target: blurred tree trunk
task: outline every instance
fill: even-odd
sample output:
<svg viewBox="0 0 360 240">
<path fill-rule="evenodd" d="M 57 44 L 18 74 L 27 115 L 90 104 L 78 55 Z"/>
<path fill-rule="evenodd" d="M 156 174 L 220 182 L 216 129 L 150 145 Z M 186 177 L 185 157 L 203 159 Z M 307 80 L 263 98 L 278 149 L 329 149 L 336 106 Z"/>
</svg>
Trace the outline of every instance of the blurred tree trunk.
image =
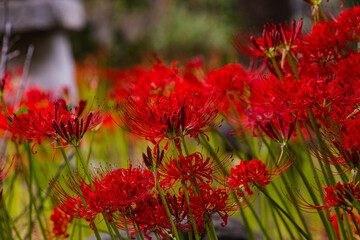
<svg viewBox="0 0 360 240">
<path fill-rule="evenodd" d="M 292 14 L 292 10 L 290 0 L 250 0 L 238 0 L 234 2 L 235 8 L 238 9 L 239 16 L 243 17 L 241 20 L 245 29 L 249 28 L 261 32 L 263 28 L 264 22 L 275 23 L 280 23 L 290 21 Z"/>
</svg>

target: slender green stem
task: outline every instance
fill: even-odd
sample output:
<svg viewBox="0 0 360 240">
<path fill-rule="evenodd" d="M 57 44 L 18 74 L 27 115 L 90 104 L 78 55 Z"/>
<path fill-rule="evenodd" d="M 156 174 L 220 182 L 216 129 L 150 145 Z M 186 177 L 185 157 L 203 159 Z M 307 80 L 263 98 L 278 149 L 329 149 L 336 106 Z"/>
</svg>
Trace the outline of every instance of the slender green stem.
<svg viewBox="0 0 360 240">
<path fill-rule="evenodd" d="M 77 223 L 79 227 L 79 233 L 78 236 L 79 234 L 79 239 L 82 239 L 82 224 L 81 223 L 82 219 L 78 219 Z"/>
<path fill-rule="evenodd" d="M 133 226 L 136 236 L 136 240 L 137 238 L 138 240 L 141 239 L 138 233 L 137 226 L 136 228 L 136 223 L 134 222 L 132 218 L 131 219 Z M 130 215 L 131 217 L 131 212 Z"/>
<path fill-rule="evenodd" d="M 58 139 L 56 139 L 58 145 L 63 158 L 66 163 L 67 166 L 71 176 L 75 182 L 76 178 L 75 175 L 69 161 L 65 152 L 63 148 L 60 140 Z M 78 188 L 78 192 L 79 194 L 85 209 L 86 210 L 88 210 L 88 207 L 86 202 L 84 198 L 80 189 L 79 190 L 79 186 L 75 186 Z M 93 223 L 93 230 L 95 235 L 97 239 L 97 240 L 101 240 L 101 238 L 97 229 L 95 223 Z"/>
<path fill-rule="evenodd" d="M 86 165 L 82 154 L 79 147 L 78 146 L 74 146 L 75 150 L 77 154 L 81 164 L 84 170 L 85 174 L 87 177 L 90 183 L 92 190 L 95 190 L 95 187 L 91 177 L 88 169 L 87 164 Z M 114 235 L 113 234 L 111 226 L 107 223 L 106 225 L 108 229 L 110 236 L 115 239 Z M 105 213 L 103 211 L 102 215 L 105 220 L 105 222 L 107 222 L 107 218 Z"/>
<path fill-rule="evenodd" d="M 209 216 L 209 224 L 208 222 L 211 233 L 212 232 L 214 239 L 214 240 L 218 240 L 215 228 L 212 220 L 211 216 Z"/>
<path fill-rule="evenodd" d="M 156 237 L 157 240 L 161 240 L 157 232 L 155 230 L 154 233 Z"/>
<path fill-rule="evenodd" d="M 348 214 L 345 214 L 344 217 L 347 229 L 351 229 L 350 220 L 349 222 Z M 354 240 L 354 238 L 353 233 L 349 233 L 348 236 L 349 234 L 349 240 Z"/>
<path fill-rule="evenodd" d="M 172 217 L 167 203 L 165 198 L 161 187 L 157 178 L 156 173 L 152 174 L 154 175 L 155 182 L 162 201 L 164 205 L 166 212 L 167 215 L 169 219 L 172 229 L 173 234 L 174 234 L 176 239 L 180 239 L 178 232 Z"/>
<path fill-rule="evenodd" d="M 198 231 L 196 225 L 195 219 L 191 210 L 190 204 L 190 200 L 188 191 L 186 186 L 183 182 L 182 184 L 184 191 L 186 202 L 187 202 L 190 214 L 191 222 L 195 237 L 196 240 L 199 240 L 200 238 L 199 232 Z M 191 232 L 189 232 L 189 236 L 192 235 Z"/>
<path fill-rule="evenodd" d="M 341 214 L 339 210 L 340 209 L 336 209 L 336 214 L 339 228 L 340 238 L 341 240 L 345 240 L 349 239 L 347 238 L 344 226 L 344 222 L 341 216 Z"/>
<path fill-rule="evenodd" d="M 295 240 L 295 237 L 292 232 L 289 226 L 285 220 L 282 214 L 280 214 L 279 209 L 275 208 L 275 210 L 281 219 L 284 224 L 284 226 L 285 226 L 287 230 L 290 235 L 290 238 L 293 240 Z"/>
<path fill-rule="evenodd" d="M 274 208 L 270 208 L 272 215 L 272 217 L 274 221 L 276 229 L 278 234 L 279 240 L 283 240 L 282 234 L 281 232 L 277 218 L 274 212 Z M 285 225 L 286 227 L 286 224 Z"/>
<path fill-rule="evenodd" d="M 208 238 L 210 240 L 215 240 L 214 234 L 213 233 L 210 229 L 209 225 L 207 224 L 205 224 L 206 234 L 207 232 Z"/>
<path fill-rule="evenodd" d="M 130 240 L 131 238 L 127 224 L 125 214 L 120 211 L 120 212 L 123 216 L 123 218 L 124 224 L 128 239 Z"/>
<path fill-rule="evenodd" d="M 291 55 L 289 54 L 288 53 L 286 57 L 287 59 L 289 64 L 294 74 L 296 79 L 299 81 L 300 79 L 299 74 L 297 68 L 297 67 L 294 63 Z"/>
<path fill-rule="evenodd" d="M 300 233 L 307 239 L 311 239 L 303 230 L 291 217 L 292 216 L 289 216 L 287 212 L 283 210 L 283 208 L 279 205 L 269 196 L 265 190 L 259 187 L 255 184 L 255 185 L 276 207 L 278 209 L 288 218 Z"/>
<path fill-rule="evenodd" d="M 90 141 L 89 146 L 89 148 L 86 159 L 86 166 L 88 166 L 90 158 L 92 151 L 93 144 L 95 136 L 95 130 L 92 130 Z"/>
<path fill-rule="evenodd" d="M 299 134 L 303 144 L 303 148 L 307 154 L 308 158 L 308 161 L 311 167 L 313 175 L 314 175 L 316 184 L 318 188 L 321 189 L 321 186 L 320 181 L 310 154 L 309 150 L 306 148 L 307 144 L 301 128 L 300 123 L 297 121 L 296 123 L 298 131 Z M 298 167 L 296 162 L 292 165 L 294 165 L 305 185 L 312 199 L 316 205 L 319 205 L 319 202 L 311 186 L 302 170 Z M 334 237 L 335 233 L 333 228 L 329 223 L 323 211 L 321 211 L 317 214 L 319 214 L 327 235 L 331 237 Z M 311 136 L 309 132 L 308 131 L 309 136 Z"/>
<path fill-rule="evenodd" d="M 270 59 L 272 63 L 272 65 L 273 65 L 278 77 L 281 81 L 282 83 L 283 81 L 283 77 L 281 72 L 279 68 L 275 59 L 276 58 L 270 58 Z"/>
<path fill-rule="evenodd" d="M 74 237 L 76 228 L 78 224 L 72 224 L 72 228 L 69 238 L 70 236 L 69 240 L 72 240 Z"/>
<path fill-rule="evenodd" d="M 248 206 L 252 213 L 255 218 L 255 219 L 264 235 L 264 238 L 270 240 L 271 240 L 271 239 L 268 233 L 264 227 L 259 217 L 252 206 L 249 203 Z"/>
<path fill-rule="evenodd" d="M 115 237 L 112 230 L 107 218 L 105 213 L 103 214 L 104 216 L 104 220 L 110 235 L 111 239 L 114 240 L 115 240 Z M 119 238 L 120 240 L 122 239 L 121 236 Z"/>
<path fill-rule="evenodd" d="M 126 238 L 122 237 L 118 229 L 115 224 L 111 223 L 110 223 L 114 229 L 115 232 L 118 239 L 122 240 L 126 240 Z M 113 217 L 111 217 L 112 222 L 114 222 L 113 219 Z"/>
<path fill-rule="evenodd" d="M 7 210 L 7 206 L 5 202 L 5 199 L 1 200 L 0 199 L 1 205 L 1 210 L 3 210 L 5 215 L 7 219 L 7 222 L 11 224 L 12 225 L 12 229 L 13 229 L 18 239 L 21 239 L 21 237 L 19 232 L 13 220 L 9 215 L 9 214 Z"/>
<path fill-rule="evenodd" d="M 32 207 L 33 203 L 32 190 L 32 165 L 30 159 L 29 160 L 29 179 L 28 183 L 29 199 L 29 231 L 28 229 L 29 235 L 29 240 L 33 239 L 32 238 L 33 225 L 32 218 Z M 24 168 L 23 170 L 25 170 Z"/>
<path fill-rule="evenodd" d="M 186 156 L 190 155 L 189 154 L 189 153 L 185 140 L 183 136 L 182 138 L 182 142 Z"/>
<path fill-rule="evenodd" d="M 47 240 L 47 235 L 39 213 L 37 208 L 36 203 L 33 196 L 31 186 L 32 186 L 33 170 L 33 160 L 31 151 L 30 146 L 28 142 L 27 142 L 23 145 L 25 145 L 26 151 L 29 161 L 29 186 L 28 184 L 30 202 L 29 209 L 29 217 L 31 222 L 30 224 L 32 229 L 32 224 L 31 211 L 33 205 L 37 219 L 39 223 L 40 228 L 43 236 L 45 240 Z M 30 230 L 29 234 L 30 233 L 29 237 L 30 237 L 32 232 Z"/>
<path fill-rule="evenodd" d="M 352 218 L 354 224 L 356 228 L 358 233 L 360 233 L 360 227 L 359 227 L 356 219 L 353 213 L 351 211 L 350 214 Z"/>
</svg>

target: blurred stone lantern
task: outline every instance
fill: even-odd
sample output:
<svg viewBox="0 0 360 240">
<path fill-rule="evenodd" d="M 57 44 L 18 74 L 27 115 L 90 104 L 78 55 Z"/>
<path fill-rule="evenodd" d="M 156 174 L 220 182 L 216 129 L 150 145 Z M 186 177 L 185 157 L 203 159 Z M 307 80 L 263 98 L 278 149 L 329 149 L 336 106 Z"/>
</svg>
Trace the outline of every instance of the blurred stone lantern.
<svg viewBox="0 0 360 240">
<path fill-rule="evenodd" d="M 34 45 L 35 49 L 31 61 L 28 86 L 35 85 L 43 87 L 44 89 L 54 91 L 55 95 L 60 93 L 61 88 L 66 87 L 69 91 L 70 97 L 77 98 L 77 90 L 75 78 L 75 69 L 71 46 L 66 34 L 67 30 L 77 30 L 83 27 L 85 23 L 85 11 L 81 0 L 10 0 L 8 3 L 8 12 L 9 20 L 12 25 L 12 42 L 10 42 L 10 50 L 19 50 L 21 55 L 9 61 L 9 68 L 15 68 L 24 64 L 25 57 L 27 49 L 30 44 Z M 4 34 L 4 20 L 5 11 L 4 6 L 0 6 L 0 33 Z"/>
</svg>

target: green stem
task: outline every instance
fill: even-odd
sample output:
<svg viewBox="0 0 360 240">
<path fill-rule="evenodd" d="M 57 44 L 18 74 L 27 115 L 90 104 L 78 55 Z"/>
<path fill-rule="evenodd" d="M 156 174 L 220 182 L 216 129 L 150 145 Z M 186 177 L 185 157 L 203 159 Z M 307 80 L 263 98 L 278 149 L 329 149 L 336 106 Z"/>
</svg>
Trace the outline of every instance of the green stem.
<svg viewBox="0 0 360 240">
<path fill-rule="evenodd" d="M 3 210 L 6 218 L 7 219 L 6 221 L 12 225 L 12 229 L 13 229 L 18 239 L 21 239 L 21 237 L 17 228 L 16 227 L 16 226 L 12 218 L 11 219 L 7 210 L 7 206 L 5 202 L 5 199 L 1 200 L 0 199 L 1 205 L 1 210 Z"/>
<path fill-rule="evenodd" d="M 188 191 L 186 186 L 183 182 L 182 184 L 184 191 L 186 201 L 188 205 L 191 221 L 191 222 L 195 237 L 196 240 L 200 240 L 200 236 L 198 231 L 197 228 L 196 224 L 195 219 L 191 210 L 190 204 L 190 200 Z M 189 237 L 191 234 L 191 232 L 189 232 Z"/>
<path fill-rule="evenodd" d="M 172 216 L 165 198 L 161 187 L 157 178 L 156 173 L 153 173 L 156 184 L 156 186 L 160 195 L 160 196 L 165 208 L 167 216 L 168 216 L 172 229 L 173 234 L 174 234 L 176 239 L 180 239 L 179 235 L 178 234 L 177 229 L 173 220 Z"/>
<path fill-rule="evenodd" d="M 255 184 L 255 185 L 276 207 L 278 209 L 288 218 L 300 233 L 307 239 L 311 239 L 302 229 L 291 217 L 292 216 L 289 216 L 287 212 L 283 210 L 283 208 L 279 205 L 269 196 L 265 190 L 259 187 Z"/>
<path fill-rule="evenodd" d="M 274 208 L 270 208 L 272 215 L 272 216 L 274 220 L 275 225 L 279 238 L 279 240 L 283 240 L 282 234 L 280 228 L 279 229 L 279 224 L 275 214 L 274 212 Z M 286 223 L 285 226 L 287 226 Z"/>
<path fill-rule="evenodd" d="M 286 57 L 287 59 L 289 64 L 295 76 L 295 78 L 299 81 L 300 79 L 299 74 L 297 68 L 292 59 L 292 56 L 289 54 L 288 53 Z"/>
<path fill-rule="evenodd" d="M 75 175 L 69 161 L 65 152 L 63 148 L 60 140 L 58 139 L 56 139 L 58 145 L 63 158 L 66 163 L 67 166 L 71 176 L 75 182 L 76 178 Z M 84 198 L 80 189 L 79 190 L 79 186 L 76 186 L 81 199 L 84 206 L 85 210 L 88 210 L 88 207 L 86 202 Z M 97 229 L 95 223 L 93 223 L 93 228 L 92 226 L 95 235 L 97 239 L 97 240 L 101 240 L 101 238 Z"/>
<path fill-rule="evenodd" d="M 278 77 L 281 81 L 282 82 L 283 82 L 283 78 L 280 70 L 275 59 L 274 58 L 270 58 L 270 59 L 272 63 L 272 65 L 273 65 Z"/>
<path fill-rule="evenodd" d="M 125 216 L 125 214 L 120 211 L 120 212 L 123 216 L 123 218 L 124 224 L 128 239 L 130 240 L 131 238 L 128 228 Z"/>
<path fill-rule="evenodd" d="M 117 227 L 116 228 L 116 224 L 110 223 L 114 230 L 118 239 L 122 240 L 126 240 L 126 238 L 122 237 Z M 111 218 L 112 222 L 114 222 L 112 216 Z"/>
<path fill-rule="evenodd" d="M 211 216 L 209 216 L 209 224 L 208 222 L 211 233 L 212 232 L 214 239 L 214 240 L 218 240 L 215 228 L 212 220 Z"/>
<path fill-rule="evenodd" d="M 47 240 L 47 236 L 42 222 L 41 217 L 38 211 L 35 200 L 34 201 L 31 187 L 32 186 L 33 168 L 33 162 L 32 155 L 29 143 L 26 141 L 25 143 L 26 151 L 29 161 L 29 185 L 28 185 L 30 201 L 29 210 L 29 215 L 31 223 L 30 224 L 32 229 L 32 223 L 31 212 L 32 207 L 31 206 L 34 208 L 37 219 L 39 223 L 42 234 L 45 240 Z M 32 232 L 30 230 L 30 233 L 29 238 L 30 237 Z"/>
<path fill-rule="evenodd" d="M 70 236 L 69 240 L 72 240 L 75 234 L 75 232 L 77 224 L 72 224 L 72 228 L 69 238 Z"/>
<path fill-rule="evenodd" d="M 358 233 L 360 234 L 360 229 L 358 225 L 357 221 L 353 213 L 351 211 L 350 214 L 352 218 L 354 224 L 356 228 Z"/>
<path fill-rule="evenodd" d="M 297 120 L 296 125 L 297 123 L 297 128 L 303 144 L 303 148 L 307 154 L 308 158 L 308 161 L 311 167 L 312 172 L 315 178 L 315 181 L 319 190 L 322 187 L 320 183 L 319 177 L 316 170 L 309 151 L 306 147 L 307 145 L 304 135 L 303 135 L 301 127 L 299 122 Z M 320 205 L 318 200 L 311 186 L 302 170 L 298 167 L 296 162 L 292 165 L 294 165 L 305 185 L 312 199 L 316 205 Z M 334 237 L 335 233 L 333 228 L 329 223 L 323 211 L 321 211 L 317 214 L 319 214 L 324 227 L 328 236 Z M 309 132 L 307 128 L 308 134 L 310 136 L 310 132 Z"/>
<path fill-rule="evenodd" d="M 282 214 L 280 214 L 279 209 L 275 208 L 275 210 L 281 219 L 285 226 L 287 230 L 290 235 L 290 238 L 294 240 L 295 240 L 295 237 L 292 232 L 289 226 L 285 220 Z"/>
<path fill-rule="evenodd" d="M 139 240 L 141 239 L 138 233 L 137 226 L 136 228 L 136 223 L 133 221 L 132 216 L 131 219 L 133 226 L 136 236 L 136 239 Z M 131 216 L 131 212 L 130 215 Z"/>
<path fill-rule="evenodd" d="M 94 185 L 88 169 L 87 164 L 85 166 L 85 162 L 82 154 L 80 150 L 79 146 L 74 145 L 74 147 L 79 159 L 82 166 L 91 186 L 92 190 L 95 191 L 95 187 Z M 107 222 L 106 226 L 107 226 L 109 233 L 111 237 L 111 238 L 115 240 L 115 236 L 113 234 L 112 229 L 108 223 L 107 221 L 107 217 L 105 213 L 103 212 L 102 211 L 102 215 L 105 221 L 106 222 Z"/>
<path fill-rule="evenodd" d="M 189 154 L 189 152 L 186 144 L 185 141 L 184 137 L 182 137 L 182 142 L 186 156 L 190 155 Z"/>
<path fill-rule="evenodd" d="M 86 167 L 89 163 L 89 162 L 92 151 L 93 144 L 95 136 L 95 130 L 92 130 L 92 132 L 90 140 L 88 153 L 86 159 Z"/>
<path fill-rule="evenodd" d="M 107 218 L 106 214 L 104 212 L 103 214 L 105 223 L 109 232 L 110 236 L 112 240 L 115 240 L 115 237 L 112 230 Z M 119 239 L 121 240 L 124 238 L 121 238 L 121 235 Z"/>
<path fill-rule="evenodd" d="M 345 232 L 344 223 L 343 219 L 341 218 L 341 214 L 339 210 L 340 209 L 336 209 L 336 213 L 339 229 L 340 234 L 338 235 L 340 235 L 340 239 L 342 240 L 346 240 L 348 239 Z"/>
</svg>

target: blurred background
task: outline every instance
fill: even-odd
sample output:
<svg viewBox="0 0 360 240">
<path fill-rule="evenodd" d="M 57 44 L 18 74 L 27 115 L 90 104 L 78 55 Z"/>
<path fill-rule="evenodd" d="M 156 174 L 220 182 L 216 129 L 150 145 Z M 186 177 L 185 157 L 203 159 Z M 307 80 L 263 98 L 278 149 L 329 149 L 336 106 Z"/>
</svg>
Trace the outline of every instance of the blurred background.
<svg viewBox="0 0 360 240">
<path fill-rule="evenodd" d="M 311 5 L 303 0 L 278 0 L 274 1 L 264 0 L 141 0 L 109 0 L 105 1 L 95 0 L 2 0 L 0 11 L 0 33 L 5 34 L 4 23 L 7 18 L 13 25 L 9 53 L 14 52 L 10 60 L 10 68 L 14 69 L 23 67 L 27 50 L 30 45 L 34 45 L 35 49 L 31 62 L 30 73 L 30 85 L 39 85 L 47 89 L 56 89 L 66 85 L 72 96 L 77 97 L 75 79 L 76 73 L 75 66 L 91 65 L 102 68 L 114 68 L 119 69 L 150 62 L 156 54 L 166 65 L 177 59 L 183 64 L 195 57 L 200 57 L 207 69 L 211 70 L 222 66 L 226 64 L 239 62 L 247 66 L 249 59 L 244 56 L 240 56 L 233 45 L 232 37 L 236 34 L 261 34 L 264 22 L 275 23 L 289 22 L 293 19 L 299 20 L 300 16 L 307 16 L 310 22 Z M 332 0 L 324 6 L 333 14 L 340 10 L 341 0 Z M 352 0 L 345 0 L 346 7 L 359 3 Z"/>
</svg>

